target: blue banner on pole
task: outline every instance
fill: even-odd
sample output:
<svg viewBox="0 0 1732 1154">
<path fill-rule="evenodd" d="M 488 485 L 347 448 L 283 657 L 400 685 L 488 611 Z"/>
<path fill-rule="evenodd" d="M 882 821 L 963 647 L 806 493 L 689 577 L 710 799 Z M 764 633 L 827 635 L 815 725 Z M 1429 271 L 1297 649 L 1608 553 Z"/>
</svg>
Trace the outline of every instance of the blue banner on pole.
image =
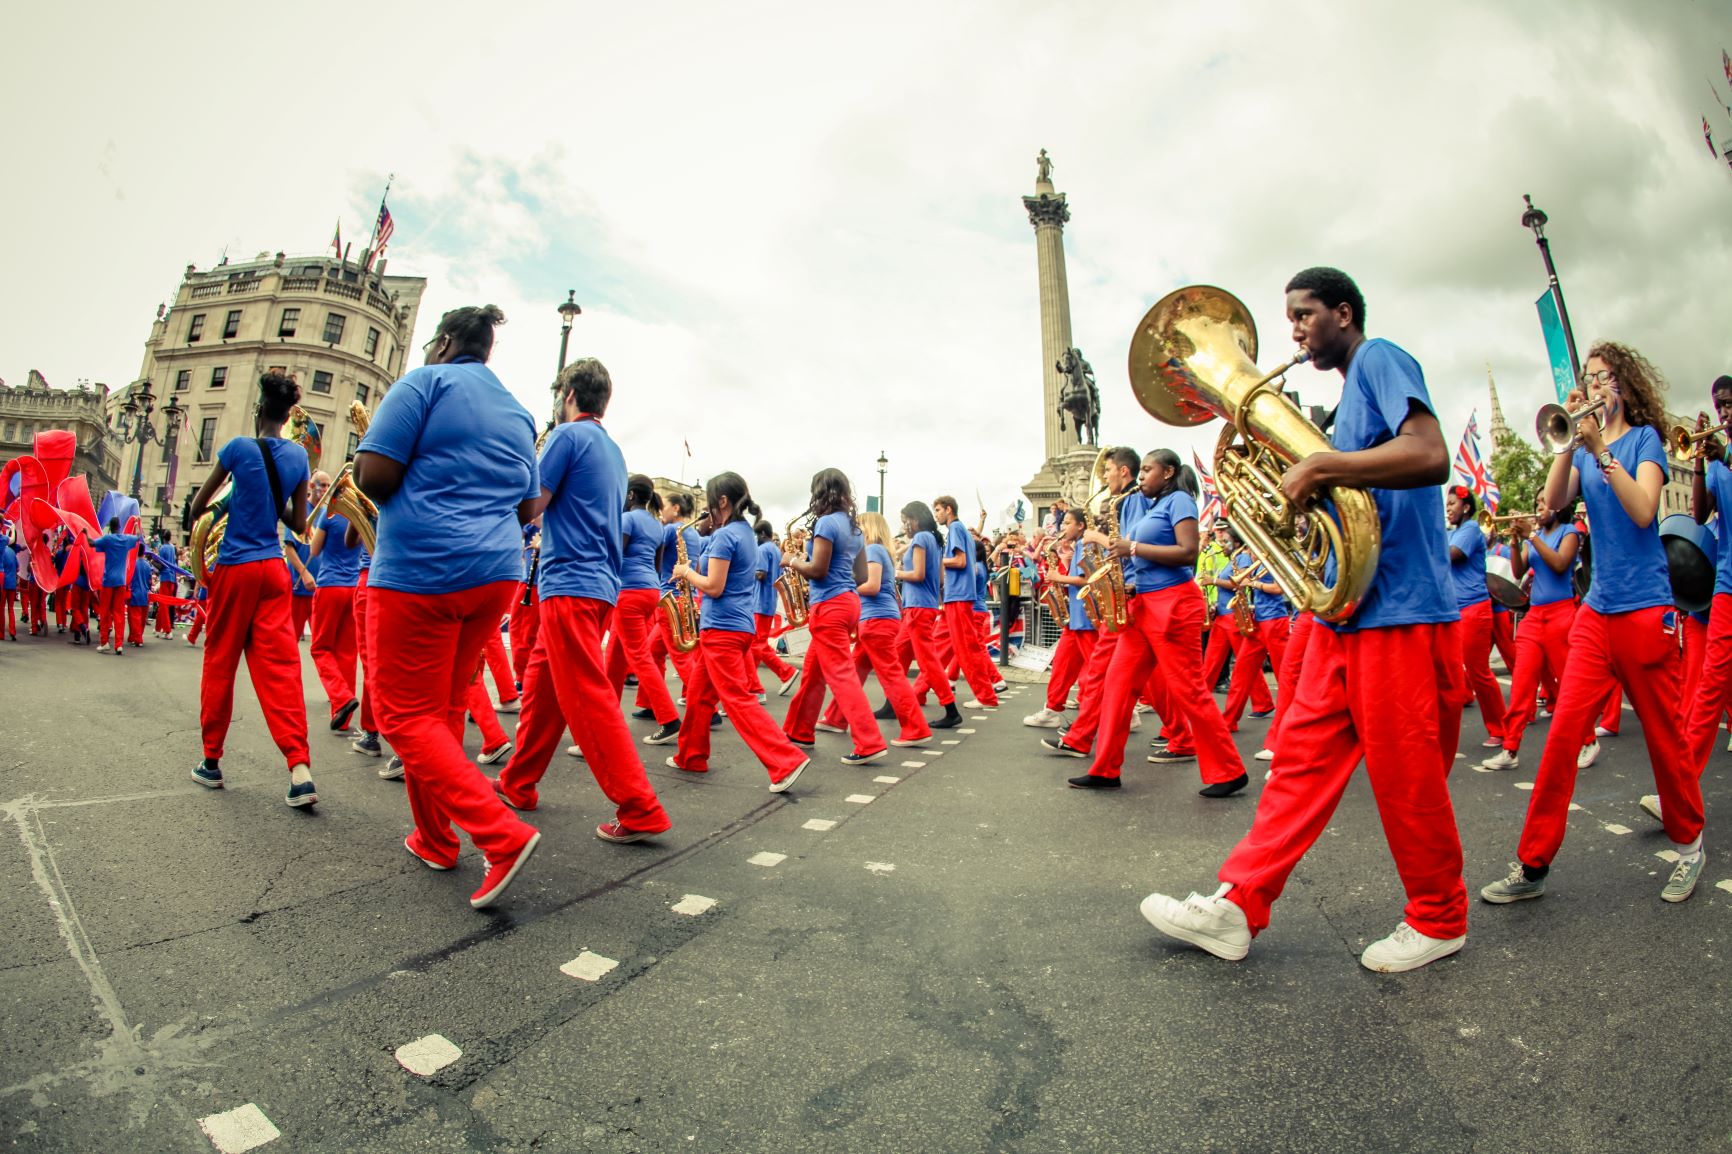
<svg viewBox="0 0 1732 1154">
<path fill-rule="evenodd" d="M 1575 386 L 1575 370 L 1572 362 L 1555 291 L 1549 288 L 1536 303 L 1546 344 L 1559 403 L 1563 403 L 1568 393 Z"/>
</svg>

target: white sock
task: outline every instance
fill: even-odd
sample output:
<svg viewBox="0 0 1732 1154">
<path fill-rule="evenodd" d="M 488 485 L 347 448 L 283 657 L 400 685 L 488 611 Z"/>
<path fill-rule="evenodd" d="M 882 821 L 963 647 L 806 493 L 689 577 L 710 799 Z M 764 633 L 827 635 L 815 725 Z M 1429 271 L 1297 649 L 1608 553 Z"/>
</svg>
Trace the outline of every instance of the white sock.
<svg viewBox="0 0 1732 1154">
<path fill-rule="evenodd" d="M 311 783 L 310 768 L 305 765 L 300 765 L 293 768 L 290 772 L 290 784 L 297 786 Z"/>
<path fill-rule="evenodd" d="M 1703 850 L 1703 842 L 1700 834 L 1690 845 L 1683 845 L 1673 842 L 1674 847 L 1680 858 L 1684 860 L 1694 860 L 1700 856 Z"/>
</svg>

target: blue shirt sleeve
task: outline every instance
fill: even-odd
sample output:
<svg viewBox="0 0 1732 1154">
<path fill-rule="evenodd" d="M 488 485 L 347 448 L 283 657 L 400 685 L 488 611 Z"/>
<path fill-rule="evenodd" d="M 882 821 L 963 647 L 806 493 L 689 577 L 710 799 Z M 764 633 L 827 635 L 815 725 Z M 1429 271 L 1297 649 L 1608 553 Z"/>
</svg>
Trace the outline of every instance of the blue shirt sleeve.
<svg viewBox="0 0 1732 1154">
<path fill-rule="evenodd" d="M 554 434 L 549 437 L 537 465 L 539 476 L 536 496 L 542 487 L 553 493 L 557 493 L 568 472 L 578 464 L 579 453 L 573 436 L 563 435 L 556 429 Z"/>
<path fill-rule="evenodd" d="M 1410 414 L 1414 402 L 1428 412 L 1433 412 L 1420 367 L 1416 360 L 1404 351 L 1383 341 L 1365 345 L 1359 354 L 1364 360 L 1360 367 L 1361 379 L 1374 407 L 1392 435 L 1397 433 Z"/>
<path fill-rule="evenodd" d="M 405 464 L 412 458 L 427 417 L 427 398 L 415 376 L 416 370 L 402 379 L 386 393 L 372 419 L 367 433 L 358 446 L 357 452 L 373 452 Z"/>
</svg>

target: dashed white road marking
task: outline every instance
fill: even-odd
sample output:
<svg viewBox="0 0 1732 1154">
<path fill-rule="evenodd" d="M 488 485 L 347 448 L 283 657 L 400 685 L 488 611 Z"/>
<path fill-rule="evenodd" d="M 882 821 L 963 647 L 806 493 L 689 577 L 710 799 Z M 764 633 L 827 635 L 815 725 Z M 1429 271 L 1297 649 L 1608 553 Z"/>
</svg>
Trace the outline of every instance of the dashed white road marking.
<svg viewBox="0 0 1732 1154">
<path fill-rule="evenodd" d="M 983 721 L 988 719 L 988 715 L 982 714 L 978 714 L 970 716 L 970 720 L 975 721 Z"/>
<path fill-rule="evenodd" d="M 1680 860 L 1680 856 L 1675 850 L 1665 850 L 1657 851 L 1654 856 L 1669 863 L 1675 863 Z"/>
<path fill-rule="evenodd" d="M 972 728 L 958 728 L 957 733 L 965 735 L 971 735 L 977 731 Z"/>
<path fill-rule="evenodd" d="M 932 757 L 942 756 L 945 751 L 941 750 L 924 749 L 920 751 L 923 756 Z"/>
<path fill-rule="evenodd" d="M 874 795 L 858 794 L 852 794 L 847 796 L 844 800 L 849 803 L 863 805 L 869 804 L 875 800 Z"/>
<path fill-rule="evenodd" d="M 941 744 L 948 746 L 956 746 L 961 744 L 960 739 L 946 739 L 941 741 Z"/>
<path fill-rule="evenodd" d="M 1631 828 L 1617 823 L 1604 823 L 1603 828 L 1608 832 L 1617 835 L 1627 835 L 1633 832 Z"/>
<path fill-rule="evenodd" d="M 217 1149 L 225 1154 L 241 1154 L 275 1140 L 281 1136 L 280 1132 L 254 1103 L 248 1103 L 233 1110 L 199 1119 L 198 1125 Z"/>
<path fill-rule="evenodd" d="M 869 871 L 880 875 L 895 871 L 895 867 L 892 863 L 874 862 L 865 862 L 865 868 Z"/>
<path fill-rule="evenodd" d="M 901 778 L 896 776 L 882 775 L 874 778 L 873 781 L 880 784 L 895 784 L 900 782 Z M 918 762 L 905 762 L 903 766 L 916 768 L 923 767 L 924 763 Z"/>
<path fill-rule="evenodd" d="M 1732 894 L 1732 879 L 1728 879 L 1715 883 L 1717 888 Z"/>
<path fill-rule="evenodd" d="M 1535 782 L 1517 782 L 1514 787 L 1519 790 L 1532 791 L 1535 787 Z"/>
<path fill-rule="evenodd" d="M 576 979 L 593 982 L 597 981 L 619 965 L 619 961 L 584 950 L 575 958 L 560 967 L 561 972 Z"/>
<path fill-rule="evenodd" d="M 1569 806 L 1569 811 L 1581 811 L 1583 807 L 1578 804 L 1572 802 Z"/>
<path fill-rule="evenodd" d="M 429 1076 L 458 1060 L 462 1055 L 461 1049 L 440 1034 L 431 1034 L 400 1046 L 395 1052 L 394 1056 L 398 1063 L 411 1073 L 424 1077 Z"/>
<path fill-rule="evenodd" d="M 802 824 L 803 829 L 821 832 L 826 832 L 835 828 L 838 823 L 836 821 L 823 819 L 811 819 Z"/>
<path fill-rule="evenodd" d="M 787 855 L 765 851 L 753 855 L 747 859 L 749 864 L 767 868 L 776 866 L 786 859 Z"/>
<path fill-rule="evenodd" d="M 906 768 L 923 768 L 926 762 L 909 760 L 900 763 L 901 767 Z M 879 777 L 873 780 L 881 782 L 887 781 L 892 782 L 900 781 L 900 778 L 889 778 Z"/>
<path fill-rule="evenodd" d="M 671 907 L 672 912 L 682 915 L 696 917 L 715 907 L 718 903 L 716 899 L 696 894 L 685 894 L 682 899 Z"/>
</svg>

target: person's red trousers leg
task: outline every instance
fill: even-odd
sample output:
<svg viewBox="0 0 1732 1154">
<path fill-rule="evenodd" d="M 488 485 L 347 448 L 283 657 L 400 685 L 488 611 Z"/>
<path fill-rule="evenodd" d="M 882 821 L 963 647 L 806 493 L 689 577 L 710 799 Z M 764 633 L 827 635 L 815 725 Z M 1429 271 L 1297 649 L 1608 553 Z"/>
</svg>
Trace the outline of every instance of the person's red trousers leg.
<svg viewBox="0 0 1732 1154">
<path fill-rule="evenodd" d="M 266 724 L 289 769 L 310 764 L 299 652 L 290 631 L 291 588 L 287 568 L 278 559 L 219 566 L 212 572 L 206 613 L 208 631 L 200 682 L 200 721 L 205 757 L 220 760 L 232 715 L 236 673 L 243 654 Z"/>
<path fill-rule="evenodd" d="M 47 635 L 46 604 L 46 593 L 40 586 L 32 582 L 28 588 L 29 604 L 29 615 L 32 632 Z"/>
<path fill-rule="evenodd" d="M 461 828 L 491 863 L 504 860 L 522 848 L 535 831 L 501 802 L 484 773 L 464 754 L 463 739 L 467 694 L 483 651 L 486 629 L 496 629 L 515 582 L 501 581 L 445 594 L 423 595 L 369 586 L 366 635 L 376 712 L 383 736 L 403 759 L 407 792 L 419 850 L 436 860 L 454 863 L 461 847 L 451 825 Z"/>
<path fill-rule="evenodd" d="M 158 599 L 155 604 L 154 628 L 156 632 L 166 635 L 172 633 L 173 619 L 173 609 L 166 600 Z M 175 590 L 171 590 L 169 581 L 165 578 L 159 590 L 159 598 L 170 596 L 174 594 Z"/>
<path fill-rule="evenodd" d="M 310 650 L 319 679 L 329 700 L 331 716 L 356 697 L 355 678 L 358 654 L 354 615 L 355 587 L 319 586 L 314 595 L 316 609 Z"/>
<path fill-rule="evenodd" d="M 124 643 L 124 618 L 126 590 L 122 588 L 104 588 L 96 591 L 99 645 L 107 645 L 112 631 L 117 648 Z"/>
<path fill-rule="evenodd" d="M 517 700 L 519 696 L 515 674 L 506 650 L 505 640 L 500 630 L 496 629 L 487 635 L 484 652 L 486 666 L 493 679 L 498 700 L 502 706 Z"/>
<path fill-rule="evenodd" d="M 648 779 L 636 745 L 621 713 L 606 697 L 613 687 L 602 661 L 602 637 L 614 615 L 615 607 L 596 599 L 555 596 L 541 602 L 538 643 L 526 669 L 517 750 L 499 776 L 505 796 L 520 799 L 543 778 L 568 726 L 598 786 L 614 806 L 618 822 L 633 832 L 659 833 L 671 828 L 671 822 Z"/>
<path fill-rule="evenodd" d="M 313 615 L 314 596 L 306 595 L 295 595 L 291 604 L 291 622 L 293 634 L 297 642 L 305 635 L 307 626 Z"/>
<path fill-rule="evenodd" d="M 955 699 L 951 682 L 942 675 L 947 657 L 939 642 L 938 630 L 943 621 L 941 610 L 932 608 L 907 608 L 904 612 L 907 635 L 920 671 L 912 689 L 917 701 L 923 704 L 928 688 L 934 694 L 940 706 L 949 707 Z"/>
<path fill-rule="evenodd" d="M 1147 703 L 1161 722 L 1159 733 L 1166 741 L 1170 752 L 1187 753 L 1195 751 L 1195 740 L 1184 709 L 1178 701 L 1177 695 L 1166 670 L 1158 657 L 1139 697 L 1139 701 Z M 1201 651 L 1199 646 L 1197 665 L 1201 667 Z"/>
<path fill-rule="evenodd" d="M 1697 687 L 1701 677 L 1706 651 L 1709 625 L 1692 615 L 1680 614 L 1681 656 L 1680 724 L 1685 737 L 1687 750 L 1694 749 L 1689 734 L 1689 721 Z"/>
<path fill-rule="evenodd" d="M 1269 693 L 1263 667 L 1267 651 L 1263 636 L 1259 632 L 1248 636 L 1241 634 L 1235 639 L 1235 660 L 1227 698 L 1220 710 L 1228 724 L 1229 732 L 1236 732 L 1248 701 L 1255 713 L 1274 709 L 1274 703 Z"/>
<path fill-rule="evenodd" d="M 65 585 L 56 590 L 53 599 L 56 628 L 63 631 L 66 627 L 73 587 L 69 585 Z"/>
<path fill-rule="evenodd" d="M 1597 723 L 1598 727 L 1607 730 L 1610 735 L 1617 736 L 1621 729 L 1623 698 L 1623 687 L 1614 682 L 1606 697 L 1603 709 Z M 1593 740 L 1594 735 L 1590 734 L 1588 740 Z"/>
<path fill-rule="evenodd" d="M 478 676 L 469 684 L 465 697 L 466 711 L 475 722 L 482 736 L 483 750 L 496 749 L 509 738 L 500 723 L 482 679 Z"/>
<path fill-rule="evenodd" d="M 1492 644 L 1503 661 L 1507 671 L 1513 678 L 1516 662 L 1519 658 L 1514 636 L 1515 628 L 1512 613 L 1506 610 L 1500 611 L 1494 607 L 1492 615 Z"/>
<path fill-rule="evenodd" d="M 1526 728 L 1532 723 L 1536 708 L 1536 691 L 1543 678 L 1550 675 L 1555 681 L 1565 667 L 1570 629 L 1576 613 L 1575 602 L 1567 599 L 1529 608 L 1516 630 L 1516 653 L 1509 708 L 1504 716 L 1503 749 L 1513 755 L 1519 753 Z M 1555 710 L 1556 690 L 1551 698 Z"/>
<path fill-rule="evenodd" d="M 136 646 L 142 645 L 147 606 L 133 606 L 129 604 L 126 611 L 128 626 L 128 642 Z"/>
<path fill-rule="evenodd" d="M 1226 666 L 1227 659 L 1234 651 L 1233 636 L 1236 632 L 1230 615 L 1217 615 L 1210 627 L 1204 659 L 1202 689 L 1206 693 L 1213 693 Z"/>
<path fill-rule="evenodd" d="M 202 603 L 195 603 L 192 611 L 193 615 L 187 638 L 189 643 L 196 642 L 201 633 L 205 629 L 209 618 L 208 608 L 208 599 Z"/>
<path fill-rule="evenodd" d="M 364 567 L 359 575 L 353 602 L 353 614 L 358 645 L 360 680 L 357 688 L 360 704 L 357 716 L 361 730 L 366 733 L 378 733 L 378 725 L 372 707 L 368 673 L 371 660 L 367 640 L 367 600 L 370 569 Z M 386 654 L 390 652 L 390 642 L 388 638 L 384 642 Z"/>
<path fill-rule="evenodd" d="M 1308 610 L 1300 613 L 1293 624 L 1283 658 L 1276 671 L 1277 683 L 1275 714 L 1265 738 L 1264 747 L 1272 751 L 1279 736 L 1285 715 L 1297 685 L 1304 658 L 1305 647 L 1316 624 L 1314 615 Z"/>
<path fill-rule="evenodd" d="M 1583 742 L 1591 736 L 1595 713 L 1613 681 L 1622 685 L 1640 721 L 1658 791 L 1666 833 L 1676 845 L 1691 845 L 1702 832 L 1703 808 L 1698 771 L 1677 728 L 1680 652 L 1675 623 L 1677 611 L 1667 606 L 1605 616 L 1584 605 L 1575 614 L 1557 703 L 1518 845 L 1518 858 L 1526 867 L 1548 867 L 1564 841 L 1568 810 L 1578 773 L 1577 756 Z"/>
<path fill-rule="evenodd" d="M 667 725 L 678 719 L 679 713 L 662 675 L 650 657 L 650 640 L 657 628 L 658 606 L 661 595 L 659 589 L 621 589 L 613 616 L 605 663 L 606 682 L 611 686 L 611 701 L 619 701 L 628 670 L 638 677 L 639 697 L 652 712 L 658 725 Z"/>
<path fill-rule="evenodd" d="M 1278 700 L 1280 681 L 1280 672 L 1284 664 L 1292 629 L 1289 619 L 1285 616 L 1257 622 L 1259 638 L 1269 656 L 1270 665 L 1276 676 Z"/>
<path fill-rule="evenodd" d="M 1492 635 L 1491 604 L 1490 599 L 1460 609 L 1460 633 L 1465 675 L 1481 712 L 1488 736 L 1502 737 L 1506 708 L 1501 688 L 1489 668 Z"/>
<path fill-rule="evenodd" d="M 1268 926 L 1270 910 L 1294 868 L 1326 828 L 1354 770 L 1363 759 L 1389 846 L 1407 897 L 1403 920 L 1422 935 L 1448 939 L 1466 934 L 1467 896 L 1462 874 L 1462 851 L 1446 779 L 1458 740 L 1460 709 L 1467 698 L 1455 623 L 1371 628 L 1344 634 L 1319 625 L 1309 637 L 1292 706 L 1285 718 L 1271 776 L 1260 795 L 1252 828 L 1225 860 L 1217 876 L 1232 887 L 1225 896 L 1243 909 L 1253 935 Z"/>
<path fill-rule="evenodd" d="M 899 741 L 916 741 L 931 736 L 931 730 L 915 699 L 904 669 L 900 662 L 897 643 L 901 622 L 890 618 L 879 618 L 860 622 L 857 652 L 862 652 L 876 674 L 900 726 Z"/>
<path fill-rule="evenodd" d="M 771 637 L 777 617 L 773 615 L 754 614 L 755 638 L 753 657 L 757 663 L 768 668 L 778 682 L 786 682 L 796 669 L 778 654 L 771 643 Z"/>
<path fill-rule="evenodd" d="M 987 707 L 997 707 L 998 701 L 994 686 L 999 678 L 987 655 L 971 604 L 958 601 L 945 603 L 944 610 L 963 675 L 978 702 Z"/>
<path fill-rule="evenodd" d="M 848 591 L 810 607 L 807 625 L 810 639 L 803 667 L 803 676 L 787 712 L 783 728 L 789 739 L 812 742 L 827 687 L 835 696 L 853 739 L 855 756 L 868 756 L 887 747 L 854 669 L 850 638 L 859 625 L 859 596 Z"/>
<path fill-rule="evenodd" d="M 1096 734 L 1101 723 L 1105 687 L 1115 648 L 1123 634 L 1102 630 L 1097 632 L 1097 641 L 1079 682 L 1077 692 L 1079 705 L 1077 717 L 1059 740 L 1067 746 L 1084 753 L 1092 752 Z M 1137 683 L 1126 691 L 1133 694 L 1141 692 L 1143 686 Z"/>
<path fill-rule="evenodd" d="M 780 782 L 808 760 L 807 753 L 790 741 L 764 707 L 757 702 L 758 683 L 755 664 L 750 652 L 755 640 L 754 634 L 721 630 L 705 630 L 691 667 L 691 678 L 686 687 L 687 709 L 680 732 L 676 760 L 679 767 L 691 772 L 705 772 L 709 769 L 710 723 L 719 700 L 736 732 L 769 773 L 772 783 Z"/>
<path fill-rule="evenodd" d="M 1710 617 L 1697 666 L 1698 670 L 1686 710 L 1685 744 L 1687 764 L 1698 777 L 1704 772 L 1711 755 L 1721 720 L 1728 707 L 1732 707 L 1732 594 L 1715 594 L 1711 604 Z"/>
<path fill-rule="evenodd" d="M 867 677 L 874 671 L 863 639 L 857 631 L 852 650 L 852 657 L 856 678 L 864 690 Z M 842 712 L 839 700 L 831 694 L 820 718 L 821 722 L 846 731 L 848 724 L 847 720 Z"/>
<path fill-rule="evenodd" d="M 509 609 L 509 635 L 512 666 L 516 682 L 521 684 L 531 655 L 534 649 L 538 624 L 538 589 L 519 584 Z"/>
<path fill-rule="evenodd" d="M 1066 628 L 1057 647 L 1049 674 L 1046 708 L 1054 712 L 1062 712 L 1066 707 L 1070 691 L 1079 680 L 1095 645 L 1096 635 L 1094 630 L 1079 630 Z"/>
</svg>

